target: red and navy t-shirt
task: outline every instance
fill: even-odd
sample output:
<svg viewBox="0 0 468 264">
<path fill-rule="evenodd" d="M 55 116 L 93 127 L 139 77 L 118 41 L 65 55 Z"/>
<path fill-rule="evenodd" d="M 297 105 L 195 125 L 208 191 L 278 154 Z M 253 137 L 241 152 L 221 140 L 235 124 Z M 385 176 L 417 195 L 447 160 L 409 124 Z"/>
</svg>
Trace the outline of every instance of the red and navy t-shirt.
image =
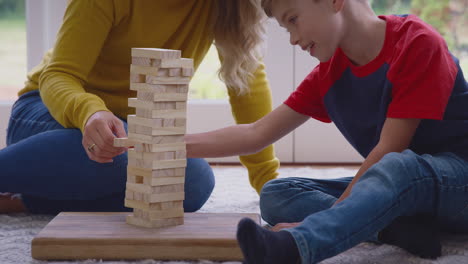
<svg viewBox="0 0 468 264">
<path fill-rule="evenodd" d="M 320 63 L 306 78 L 284 103 L 297 112 L 307 115 L 324 122 L 334 122 L 343 135 L 362 156 L 366 157 L 377 144 L 386 118 L 413 118 L 422 119 L 409 148 L 419 154 L 433 154 L 443 152 L 453 152 L 468 160 L 468 86 L 459 65 L 458 59 L 451 55 L 443 38 L 432 27 L 413 15 L 398 16 L 392 15 L 379 17 L 387 22 L 384 45 L 378 56 L 368 64 L 356 67 L 339 48 L 328 62 Z"/>
</svg>

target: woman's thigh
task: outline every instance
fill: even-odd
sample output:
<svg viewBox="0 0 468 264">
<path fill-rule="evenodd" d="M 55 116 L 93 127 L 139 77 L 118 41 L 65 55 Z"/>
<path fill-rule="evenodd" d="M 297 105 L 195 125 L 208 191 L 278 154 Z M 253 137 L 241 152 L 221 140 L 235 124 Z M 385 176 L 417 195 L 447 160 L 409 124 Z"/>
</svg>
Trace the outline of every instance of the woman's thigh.
<svg viewBox="0 0 468 264">
<path fill-rule="evenodd" d="M 11 145 L 31 136 L 47 131 L 59 129 L 64 129 L 64 127 L 57 122 L 51 115 L 41 99 L 38 91 L 32 91 L 20 96 L 13 106 L 7 131 L 7 145 Z"/>
</svg>

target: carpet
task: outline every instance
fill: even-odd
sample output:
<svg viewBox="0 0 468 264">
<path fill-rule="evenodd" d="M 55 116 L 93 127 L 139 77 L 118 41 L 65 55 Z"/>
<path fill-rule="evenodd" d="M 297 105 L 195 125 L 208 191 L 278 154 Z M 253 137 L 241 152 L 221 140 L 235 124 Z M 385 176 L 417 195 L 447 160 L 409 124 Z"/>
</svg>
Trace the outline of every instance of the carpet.
<svg viewBox="0 0 468 264">
<path fill-rule="evenodd" d="M 376 245 L 368 243 L 362 243 L 353 248 L 334 257 L 321 262 L 321 264 L 389 264 L 401 263 L 422 264 L 468 264 L 468 236 L 447 235 L 443 235 L 443 256 L 435 260 L 426 260 L 418 258 L 396 247 L 385 245 Z M 49 262 L 38 261 L 31 258 L 30 243 L 33 238 L 53 217 L 46 215 L 37 215 L 18 214 L 14 215 L 0 215 L 0 264 L 45 264 Z M 248 183 L 247 171 L 240 167 L 214 167 L 217 183 L 212 195 L 200 212 L 234 212 L 259 213 L 258 196 Z M 357 170 L 346 168 L 328 168 L 322 169 L 310 167 L 289 167 L 280 169 L 280 177 L 301 177 L 330 178 L 352 176 Z M 201 260 L 192 262 L 145 260 L 141 261 L 113 261 L 87 260 L 73 262 L 59 261 L 50 263 L 63 264 L 79 263 L 84 264 L 94 264 L 98 263 L 109 264 L 195 264 L 211 264 L 215 263 L 232 264 L 237 264 L 241 262 L 214 262 Z"/>
</svg>

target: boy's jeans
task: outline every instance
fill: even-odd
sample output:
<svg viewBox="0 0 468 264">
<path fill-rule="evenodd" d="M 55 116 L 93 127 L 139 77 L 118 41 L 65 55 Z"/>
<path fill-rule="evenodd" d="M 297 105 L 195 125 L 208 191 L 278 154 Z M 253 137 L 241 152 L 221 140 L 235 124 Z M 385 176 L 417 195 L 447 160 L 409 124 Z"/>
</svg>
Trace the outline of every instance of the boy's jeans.
<svg viewBox="0 0 468 264">
<path fill-rule="evenodd" d="M 126 176 L 127 157 L 126 153 L 114 158 L 114 163 L 98 163 L 89 159 L 82 145 L 82 134 L 80 130 L 64 128 L 52 117 L 40 98 L 38 90 L 21 95 L 13 107 L 7 135 L 7 148 L 0 150 L 0 192 L 22 193 L 23 202 L 31 213 L 46 213 L 55 214 L 61 211 L 131 211 L 124 207 Z M 215 182 L 212 170 L 208 163 L 202 159 L 187 159 L 184 208 L 186 212 L 192 212 L 198 210 L 208 199 L 214 187 Z M 124 121 L 125 130 L 128 126 Z"/>
<path fill-rule="evenodd" d="M 274 180 L 267 183 L 261 193 L 260 205 L 263 218 L 272 225 L 283 222 L 303 222 L 300 226 L 286 230 L 292 234 L 300 252 L 302 263 L 315 263 L 338 254 L 368 239 L 391 223 L 397 216 L 429 213 L 436 217 L 440 229 L 449 232 L 468 233 L 468 162 L 451 153 L 442 153 L 435 155 L 417 155 L 409 149 L 401 153 L 389 153 L 367 171 L 354 186 L 349 197 L 335 206 L 331 207 L 352 179 L 346 178 L 331 180 L 320 180 L 301 178 L 291 178 Z"/>
</svg>

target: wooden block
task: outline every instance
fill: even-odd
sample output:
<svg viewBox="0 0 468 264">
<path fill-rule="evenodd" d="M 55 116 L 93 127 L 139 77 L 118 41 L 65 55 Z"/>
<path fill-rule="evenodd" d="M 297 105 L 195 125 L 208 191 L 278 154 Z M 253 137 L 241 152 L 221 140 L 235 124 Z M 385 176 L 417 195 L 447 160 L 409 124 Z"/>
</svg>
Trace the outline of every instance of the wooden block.
<svg viewBox="0 0 468 264">
<path fill-rule="evenodd" d="M 127 138 L 114 138 L 114 147 L 133 147 L 136 143 L 136 142 Z"/>
<path fill-rule="evenodd" d="M 176 110 L 186 110 L 187 108 L 187 102 L 176 102 Z"/>
<path fill-rule="evenodd" d="M 189 85 L 187 84 L 181 84 L 177 85 L 177 92 L 182 93 L 187 93 L 189 88 Z"/>
<path fill-rule="evenodd" d="M 130 71 L 132 75 L 145 75 L 143 76 L 150 75 L 155 76 L 168 77 L 170 69 L 165 69 L 157 67 L 152 67 L 137 65 L 132 65 L 134 64 L 130 65 Z M 142 82 L 138 82 L 136 83 L 140 83 Z"/>
<path fill-rule="evenodd" d="M 194 69 L 192 68 L 182 68 L 182 76 L 190 77 L 193 76 L 194 72 Z"/>
<path fill-rule="evenodd" d="M 127 216 L 126 221 L 128 224 L 142 227 L 151 228 L 159 228 L 175 226 L 184 224 L 184 219 L 183 217 L 175 218 L 162 219 L 150 221 L 143 219 L 132 216 L 134 215 L 131 215 Z"/>
<path fill-rule="evenodd" d="M 147 177 L 130 174 L 128 174 L 127 177 L 127 183 L 142 183 L 146 185 L 153 186 L 173 185 L 176 184 L 184 184 L 185 182 L 185 176 L 160 177 Z"/>
<path fill-rule="evenodd" d="M 146 80 L 145 82 L 149 84 L 187 84 L 190 82 L 190 78 L 188 77 L 162 77 L 156 76 L 146 75 Z"/>
<path fill-rule="evenodd" d="M 176 155 L 176 151 L 156 152 L 139 152 L 133 149 L 129 149 L 128 152 L 128 157 L 134 158 L 137 159 L 143 159 L 143 160 L 152 162 L 153 161 L 170 160 L 174 160 Z M 186 151 L 184 150 L 183 150 L 184 153 Z"/>
<path fill-rule="evenodd" d="M 135 115 L 128 115 L 127 120 L 127 122 L 130 126 L 131 124 L 152 128 L 162 128 L 185 127 L 186 125 L 186 118 L 169 118 L 165 119 L 161 118 L 149 118 L 139 117 Z M 133 146 L 134 145 L 138 144 L 132 142 Z"/>
<path fill-rule="evenodd" d="M 175 127 L 175 120 L 177 119 L 164 119 L 163 122 L 163 127 Z"/>
<path fill-rule="evenodd" d="M 153 100 L 140 100 L 137 98 L 128 98 L 128 106 L 138 108 L 136 107 L 151 109 L 159 110 L 164 109 L 168 109 L 166 108 L 161 108 L 164 106 L 169 104 L 162 104 L 159 102 L 183 102 L 187 101 L 187 98 L 188 94 L 186 93 L 155 93 L 152 99 Z"/>
<path fill-rule="evenodd" d="M 154 92 L 142 91 L 137 91 L 137 99 L 143 101 L 153 101 L 154 96 Z"/>
<path fill-rule="evenodd" d="M 125 203 L 125 207 L 130 208 L 135 208 L 145 210 L 165 210 L 177 208 L 183 208 L 183 201 L 173 201 L 157 203 L 146 203 L 141 201 L 133 200 L 127 200 L 126 198 Z"/>
<path fill-rule="evenodd" d="M 184 190 L 184 184 L 176 184 L 166 185 L 152 186 L 140 183 L 141 184 L 127 182 L 126 185 L 126 190 L 132 192 L 137 192 L 147 194 L 159 194 L 164 193 L 179 192 L 183 192 Z"/>
<path fill-rule="evenodd" d="M 161 64 L 161 68 L 188 68 L 193 69 L 194 65 L 193 64 L 193 60 L 188 58 L 182 58 L 178 59 L 162 59 Z"/>
<path fill-rule="evenodd" d="M 187 163 L 186 159 L 168 160 L 161 160 L 151 161 L 143 159 L 139 159 L 131 157 L 128 157 L 128 165 L 144 168 L 158 169 L 177 168 L 182 167 L 186 167 Z"/>
<path fill-rule="evenodd" d="M 141 57 L 157 59 L 177 59 L 181 58 L 181 51 L 179 50 L 159 49 L 160 48 L 132 48 L 131 55 L 133 57 Z"/>
<path fill-rule="evenodd" d="M 127 183 L 135 183 L 140 184 L 144 183 L 144 176 L 142 176 L 131 174 L 127 174 Z M 133 194 L 132 195 L 133 197 Z"/>
<path fill-rule="evenodd" d="M 168 76 L 172 77 L 177 76 L 181 76 L 182 74 L 182 68 L 172 68 L 168 69 Z"/>
<path fill-rule="evenodd" d="M 129 166 L 127 166 L 127 174 L 139 175 L 140 176 L 152 178 L 151 177 L 157 178 L 166 177 L 184 177 L 185 175 L 185 167 L 176 168 L 164 169 L 158 169 L 156 170 L 137 167 Z"/>
<path fill-rule="evenodd" d="M 145 108 L 136 107 L 136 111 L 135 112 L 136 116 L 144 118 L 165 118 L 163 119 L 169 118 L 167 119 L 176 118 L 186 118 L 186 109 L 178 109 L 172 110 L 174 109 L 153 110 Z"/>
<path fill-rule="evenodd" d="M 128 138 L 135 141 L 139 141 L 140 143 L 155 144 L 178 143 L 184 142 L 184 135 L 178 135 L 158 136 L 151 136 L 132 133 L 128 132 Z"/>
<path fill-rule="evenodd" d="M 153 259 L 158 260 L 196 260 L 203 259 L 215 261 L 242 261 L 243 257 L 236 239 L 237 224 L 241 218 L 248 217 L 260 225 L 260 218 L 258 214 L 186 213 L 184 217 L 184 224 L 166 228 L 153 229 L 141 228 L 126 224 L 126 216 L 133 214 L 128 212 L 110 213 L 84 213 L 62 212 L 46 225 L 35 237 L 32 241 L 31 248 L 32 257 L 41 260 L 83 260 L 92 259 L 115 260 Z"/>
<path fill-rule="evenodd" d="M 188 99 L 188 93 L 180 93 L 176 92 L 172 93 L 161 92 L 150 92 L 138 91 L 137 94 L 137 98 L 139 101 L 146 102 L 166 102 L 183 101 L 187 101 Z"/>
<path fill-rule="evenodd" d="M 145 177 L 144 180 L 144 184 L 146 184 L 152 186 L 170 185 L 173 184 L 181 184 L 185 183 L 185 176 L 181 177 Z"/>
<path fill-rule="evenodd" d="M 128 131 L 134 133 L 146 135 L 152 135 L 152 129 L 151 127 L 141 126 L 129 123 L 128 124 Z"/>
<path fill-rule="evenodd" d="M 158 193 L 152 194 L 135 192 L 134 193 L 135 200 L 139 201 L 143 201 L 147 203 L 155 203 L 173 201 L 177 201 L 184 200 L 185 196 L 185 192 L 162 193 L 160 194 Z"/>
<path fill-rule="evenodd" d="M 135 144 L 135 150 L 138 152 L 159 152 L 170 151 L 185 150 L 187 145 L 183 142 L 179 142 L 177 143 L 157 144 L 153 144 L 141 143 Z"/>
<path fill-rule="evenodd" d="M 175 159 L 185 159 L 187 158 L 187 154 L 186 150 L 179 150 L 175 152 Z"/>
<path fill-rule="evenodd" d="M 126 190 L 125 195 L 125 199 L 132 200 L 134 199 L 134 192 L 132 191 Z"/>
<path fill-rule="evenodd" d="M 181 126 L 186 126 L 186 119 L 184 118 L 177 118 L 176 117 L 174 126 L 178 127 Z"/>
<path fill-rule="evenodd" d="M 156 102 L 139 100 L 134 98 L 129 98 L 129 103 L 129 107 L 142 108 L 146 109 L 147 110 L 185 110 L 183 109 L 177 109 L 177 107 L 181 108 L 185 106 L 179 105 L 176 103 L 183 103 L 181 102 L 173 102 L 175 101 L 169 102 Z M 136 99 L 134 100 L 130 100 L 131 99 Z M 186 108 L 186 103 L 185 105 Z M 153 119 L 155 118 L 150 118 Z"/>
<path fill-rule="evenodd" d="M 130 83 L 130 90 L 133 90 L 138 92 L 141 91 L 159 93 L 187 93 L 188 91 L 188 84 L 157 84 L 137 83 Z"/>
<path fill-rule="evenodd" d="M 134 73 L 130 73 L 130 83 L 146 83 L 146 75 Z"/>
<path fill-rule="evenodd" d="M 143 195 L 142 193 L 133 192 L 133 196 L 134 200 L 141 201 L 143 201 L 144 200 Z"/>
<path fill-rule="evenodd" d="M 159 68 L 161 64 L 161 59 L 155 59 L 144 57 L 132 57 L 132 61 L 131 64 L 134 65 L 150 67 L 157 67 Z"/>
<path fill-rule="evenodd" d="M 128 126 L 129 132 L 146 135 L 155 136 L 173 135 L 177 135 L 186 134 L 186 127 L 165 127 L 155 128 L 144 126 L 129 123 Z"/>
<path fill-rule="evenodd" d="M 153 221 L 161 219 L 178 218 L 183 218 L 184 214 L 184 208 L 182 207 L 178 207 L 180 208 L 176 208 L 165 210 L 143 210 L 135 208 L 134 209 L 134 216 L 148 221 Z"/>
</svg>

